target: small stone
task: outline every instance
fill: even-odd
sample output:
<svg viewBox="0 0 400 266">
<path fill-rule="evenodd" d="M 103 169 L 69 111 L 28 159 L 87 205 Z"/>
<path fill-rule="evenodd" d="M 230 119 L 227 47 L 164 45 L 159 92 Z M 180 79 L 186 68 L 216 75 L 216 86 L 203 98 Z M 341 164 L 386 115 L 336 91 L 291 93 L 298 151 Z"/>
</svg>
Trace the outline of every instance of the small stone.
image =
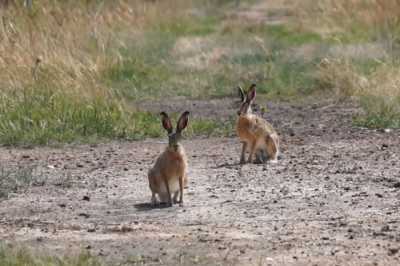
<svg viewBox="0 0 400 266">
<path fill-rule="evenodd" d="M 389 225 L 385 225 L 381 228 L 381 232 L 386 232 L 390 231 L 390 229 Z"/>
<path fill-rule="evenodd" d="M 399 248 L 389 248 L 389 250 L 388 255 L 391 256 L 397 254 L 399 252 Z"/>
<path fill-rule="evenodd" d="M 91 216 L 89 214 L 85 213 L 80 213 L 77 215 L 85 218 L 89 218 Z"/>
<path fill-rule="evenodd" d="M 83 196 L 82 200 L 86 201 L 90 201 L 90 197 L 86 195 L 84 196 Z"/>
</svg>

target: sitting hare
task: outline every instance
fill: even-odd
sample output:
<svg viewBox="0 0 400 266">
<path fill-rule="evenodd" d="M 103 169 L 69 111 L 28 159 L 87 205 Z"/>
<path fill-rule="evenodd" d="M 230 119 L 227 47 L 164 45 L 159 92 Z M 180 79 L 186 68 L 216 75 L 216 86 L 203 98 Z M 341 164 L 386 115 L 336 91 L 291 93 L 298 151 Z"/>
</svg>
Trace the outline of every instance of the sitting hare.
<svg viewBox="0 0 400 266">
<path fill-rule="evenodd" d="M 249 89 L 246 96 L 241 88 L 239 87 L 242 99 L 242 103 L 238 113 L 237 128 L 236 126 L 237 133 L 243 145 L 240 160 L 241 164 L 245 163 L 245 153 L 248 149 L 249 153 L 248 162 L 252 164 L 255 153 L 259 150 L 266 151 L 268 158 L 272 162 L 277 162 L 279 151 L 279 137 L 273 126 L 262 118 L 252 113 L 251 104 L 255 98 L 256 94 L 256 85 L 252 84 Z"/>
<path fill-rule="evenodd" d="M 182 130 L 185 129 L 188 124 L 189 111 L 185 111 L 180 117 L 177 123 L 176 132 L 174 132 L 171 120 L 165 112 L 160 113 L 163 127 L 168 133 L 169 142 L 168 146 L 162 154 L 160 154 L 155 163 L 154 167 L 149 170 L 148 175 L 149 184 L 152 194 L 151 200 L 153 205 L 158 203 L 156 196 L 157 194 L 160 201 L 169 205 L 167 206 L 172 206 L 172 199 L 174 203 L 180 202 L 180 206 L 183 206 L 183 189 L 187 182 L 186 170 L 187 168 L 187 158 L 183 147 L 179 144 Z M 179 194 L 179 202 L 177 200 Z M 173 200 L 171 197 L 173 194 Z"/>
</svg>

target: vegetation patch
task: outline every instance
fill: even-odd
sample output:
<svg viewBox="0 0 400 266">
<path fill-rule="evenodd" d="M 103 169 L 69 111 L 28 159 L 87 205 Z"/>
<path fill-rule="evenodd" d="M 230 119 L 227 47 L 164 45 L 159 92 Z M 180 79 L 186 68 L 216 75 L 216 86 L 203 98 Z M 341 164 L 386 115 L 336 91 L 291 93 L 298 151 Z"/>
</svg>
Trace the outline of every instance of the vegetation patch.
<svg viewBox="0 0 400 266">
<path fill-rule="evenodd" d="M 374 128 L 400 128 L 400 97 L 395 99 L 391 98 L 380 97 L 370 96 L 363 96 L 361 99 L 361 104 L 366 114 L 355 117 L 354 121 L 355 125 L 363 127 Z"/>
<path fill-rule="evenodd" d="M 50 144 L 56 142 L 61 143 L 77 141 L 87 141 L 105 138 L 127 138 L 133 134 L 129 116 L 118 102 L 111 98 L 101 97 L 95 97 L 79 99 L 78 96 L 70 95 L 61 91 L 56 91 L 45 88 L 32 87 L 17 91 L 4 93 L 1 95 L 0 108 L 0 140 L 1 144 L 20 145 L 38 144 L 41 145 Z"/>
<path fill-rule="evenodd" d="M 6 169 L 0 166 L 0 199 L 4 198 L 8 198 L 12 193 L 17 193 L 26 189 L 32 185 L 43 185 L 44 181 L 42 177 L 37 176 L 35 173 L 35 167 L 31 166 L 19 166 L 17 167 L 13 167 L 10 169 Z"/>
<path fill-rule="evenodd" d="M 4 245 L 0 245 L 0 265 L 13 266 L 56 266 L 99 266 L 104 265 L 96 258 L 92 256 L 86 252 L 79 255 L 73 256 L 63 256 L 65 257 L 55 256 L 37 255 L 27 249 L 21 248 L 11 248 Z"/>
<path fill-rule="evenodd" d="M 388 91 L 372 105 L 373 99 L 379 96 L 382 85 L 376 82 L 378 74 L 385 76 L 384 72 L 379 70 L 381 65 L 390 66 L 391 70 L 398 70 L 399 40 L 398 3 L 394 1 L 338 1 L 324 0 L 317 5 L 312 1 L 306 1 L 286 14 L 291 19 L 280 25 L 238 20 L 228 15 L 234 9 L 244 8 L 255 1 L 218 1 L 119 1 L 111 3 L 102 1 L 35 1 L 32 9 L 28 9 L 19 2 L 4 9 L 0 48 L 0 87 L 1 91 L 0 114 L 0 144 L 21 145 L 96 141 L 102 139 L 137 139 L 160 136 L 157 116 L 143 112 L 136 112 L 131 107 L 135 101 L 182 96 L 189 98 L 225 97 L 232 94 L 232 90 L 237 84 L 258 83 L 259 91 L 268 97 L 286 100 L 308 95 L 318 90 L 332 90 L 343 99 L 347 97 L 357 98 L 371 121 L 380 121 L 377 117 L 385 117 L 382 121 L 396 121 L 397 113 L 395 105 L 398 95 L 395 89 Z M 377 43 L 370 51 L 379 51 L 379 58 L 349 58 L 348 54 L 328 54 L 333 50 L 340 51 L 340 45 L 359 43 Z M 192 134 L 224 134 L 226 126 L 221 126 L 217 120 L 194 121 Z M 397 122 L 364 122 L 375 126 L 384 125 L 396 126 Z M 324 32 L 325 27 L 335 30 Z M 315 46 L 322 49 L 306 49 Z M 296 56 L 295 51 L 305 54 Z M 182 42 L 187 49 L 181 49 Z"/>
</svg>

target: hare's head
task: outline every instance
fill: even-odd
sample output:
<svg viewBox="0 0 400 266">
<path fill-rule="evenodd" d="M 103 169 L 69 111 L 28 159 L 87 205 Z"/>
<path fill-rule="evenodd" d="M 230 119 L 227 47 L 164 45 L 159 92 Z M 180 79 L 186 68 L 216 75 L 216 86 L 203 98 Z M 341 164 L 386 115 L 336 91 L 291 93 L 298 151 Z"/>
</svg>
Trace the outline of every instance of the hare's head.
<svg viewBox="0 0 400 266">
<path fill-rule="evenodd" d="M 241 105 L 239 110 L 237 113 L 239 116 L 242 115 L 250 114 L 252 112 L 251 107 L 251 105 L 255 98 L 256 94 L 256 84 L 252 84 L 249 88 L 246 95 L 240 85 L 238 88 L 239 94 L 241 98 Z"/>
<path fill-rule="evenodd" d="M 174 131 L 171 120 L 170 119 L 167 113 L 163 112 L 160 113 L 161 117 L 162 124 L 164 128 L 168 133 L 169 143 L 169 147 L 177 149 L 176 148 L 178 147 L 180 139 L 181 139 L 181 133 L 186 127 L 188 123 L 189 111 L 185 111 L 180 117 L 177 123 L 176 130 L 177 131 Z"/>
</svg>

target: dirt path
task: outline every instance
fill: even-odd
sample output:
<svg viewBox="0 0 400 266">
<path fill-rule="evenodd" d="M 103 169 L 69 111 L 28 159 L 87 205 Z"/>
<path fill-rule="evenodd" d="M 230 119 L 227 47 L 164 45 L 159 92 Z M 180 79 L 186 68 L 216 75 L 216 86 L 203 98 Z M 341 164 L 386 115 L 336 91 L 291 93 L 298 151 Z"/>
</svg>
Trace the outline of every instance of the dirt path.
<svg viewBox="0 0 400 266">
<path fill-rule="evenodd" d="M 24 193 L 16 194 L 0 203 L 0 239 L 59 252 L 77 252 L 84 249 L 108 259 L 127 263 L 144 262 L 148 264 L 189 265 L 280 265 L 284 264 L 303 265 L 365 264 L 392 265 L 400 263 L 400 198 L 399 131 L 384 133 L 351 127 L 351 113 L 357 110 L 350 106 L 304 107 L 282 104 L 269 106 L 268 119 L 278 127 L 283 139 L 283 158 L 277 165 L 237 165 L 240 148 L 237 138 L 202 139 L 186 140 L 184 144 L 190 159 L 189 188 L 185 193 L 185 207 L 151 209 L 148 204 L 151 198 L 145 174 L 155 157 L 165 146 L 164 141 L 152 140 L 128 143 L 110 143 L 94 146 L 85 145 L 63 148 L 39 148 L 28 150 L 1 148 L 0 162 L 3 167 L 35 165 L 35 173 L 45 179 Z"/>
</svg>

